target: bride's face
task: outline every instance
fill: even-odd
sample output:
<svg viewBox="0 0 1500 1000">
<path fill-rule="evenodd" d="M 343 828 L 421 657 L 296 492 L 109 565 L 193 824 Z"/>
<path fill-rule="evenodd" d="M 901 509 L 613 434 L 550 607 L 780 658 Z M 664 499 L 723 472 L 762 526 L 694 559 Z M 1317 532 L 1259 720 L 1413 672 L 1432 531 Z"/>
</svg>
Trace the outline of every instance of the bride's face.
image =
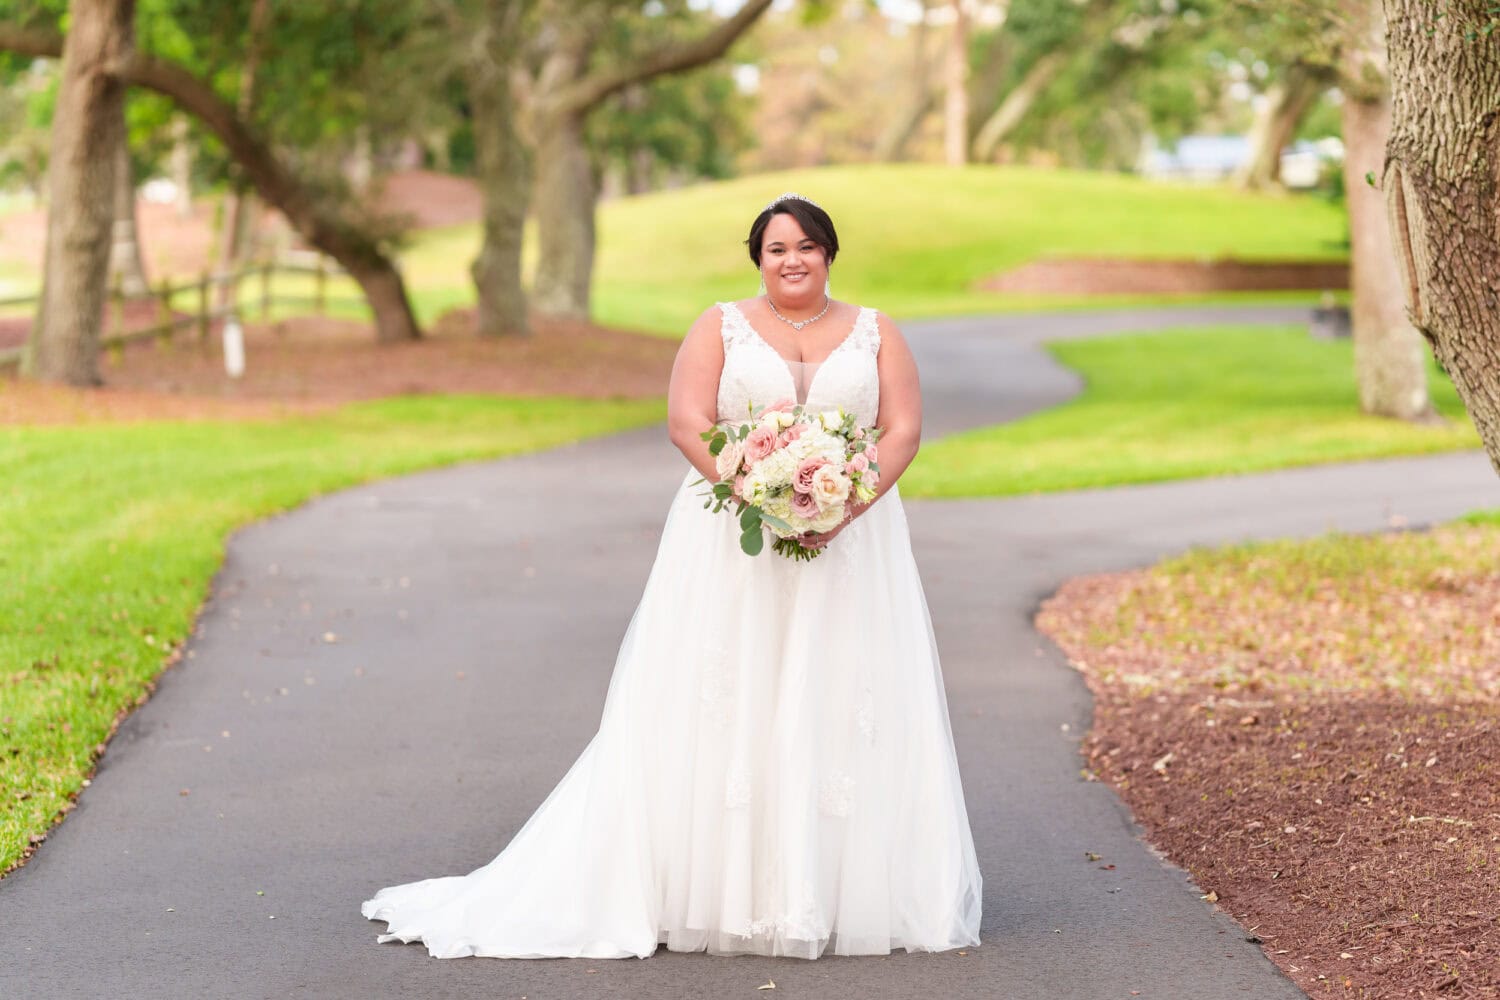
<svg viewBox="0 0 1500 1000">
<path fill-rule="evenodd" d="M 761 247 L 760 267 L 767 291 L 777 304 L 795 307 L 822 301 L 828 272 L 825 250 L 809 238 L 795 218 L 786 212 L 773 215 L 764 232 Z"/>
</svg>

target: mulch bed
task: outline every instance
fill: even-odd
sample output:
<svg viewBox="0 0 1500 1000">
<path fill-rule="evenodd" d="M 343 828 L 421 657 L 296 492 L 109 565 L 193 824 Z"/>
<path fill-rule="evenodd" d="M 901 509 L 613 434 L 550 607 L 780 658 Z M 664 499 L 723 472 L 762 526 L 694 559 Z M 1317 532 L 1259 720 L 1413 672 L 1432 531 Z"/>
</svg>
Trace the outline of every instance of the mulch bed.
<svg viewBox="0 0 1500 1000">
<path fill-rule="evenodd" d="M 1095 723 L 1083 747 L 1089 775 L 1115 786 L 1157 845 L 1260 942 L 1265 953 L 1310 995 L 1380 998 L 1500 997 L 1500 706 L 1492 694 L 1500 647 L 1500 581 L 1489 534 L 1490 558 L 1421 578 L 1386 572 L 1371 588 L 1370 611 L 1358 594 L 1323 580 L 1297 598 L 1179 600 L 1191 580 L 1152 570 L 1076 579 L 1044 603 L 1036 621 L 1082 672 L 1095 697 Z M 1472 546 L 1480 529 L 1452 529 L 1437 545 Z M 1391 675 L 1389 652 L 1412 665 L 1410 681 Z M 1240 622 L 1245 606 L 1259 609 L 1256 620 Z"/>
<path fill-rule="evenodd" d="M 180 332 L 170 347 L 151 340 L 134 343 L 100 359 L 106 385 L 97 389 L 72 389 L 29 382 L 9 373 L 0 376 L 0 425 L 167 419 L 264 419 L 292 413 L 313 412 L 356 400 L 429 393 L 498 394 L 529 396 L 562 395 L 590 398 L 648 398 L 664 396 L 678 345 L 675 341 L 578 322 L 533 318 L 531 336 L 481 339 L 474 331 L 473 310 L 457 310 L 442 317 L 420 341 L 380 345 L 367 323 L 321 318 L 307 318 L 246 327 L 246 372 L 236 381 L 225 376 L 219 330 L 201 344 L 193 331 Z"/>
<path fill-rule="evenodd" d="M 1229 260 L 1148 260 L 1092 258 L 1036 260 L 986 280 L 981 287 L 985 290 L 999 292 L 1060 294 L 1183 294 L 1231 291 L 1338 290 L 1350 287 L 1347 263 L 1282 261 L 1256 262 Z"/>
</svg>

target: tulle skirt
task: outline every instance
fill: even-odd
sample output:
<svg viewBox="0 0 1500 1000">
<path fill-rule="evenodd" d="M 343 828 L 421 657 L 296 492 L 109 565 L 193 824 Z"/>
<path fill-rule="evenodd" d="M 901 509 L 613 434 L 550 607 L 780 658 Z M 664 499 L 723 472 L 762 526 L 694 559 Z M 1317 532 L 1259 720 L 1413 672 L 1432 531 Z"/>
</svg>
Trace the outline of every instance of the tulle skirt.
<svg viewBox="0 0 1500 1000">
<path fill-rule="evenodd" d="M 378 941 L 423 941 L 432 957 L 646 957 L 658 948 L 804 957 L 941 950 L 978 944 L 982 889 L 954 750 L 937 649 L 898 491 L 894 486 L 811 562 L 788 560 L 768 550 L 753 558 L 740 551 L 736 517 L 703 509 L 697 471 L 688 470 L 670 508 L 651 573 L 619 649 L 598 731 L 563 778 L 497 858 L 466 875 L 434 878 L 381 889 L 360 907 L 364 917 L 388 922 Z"/>
</svg>

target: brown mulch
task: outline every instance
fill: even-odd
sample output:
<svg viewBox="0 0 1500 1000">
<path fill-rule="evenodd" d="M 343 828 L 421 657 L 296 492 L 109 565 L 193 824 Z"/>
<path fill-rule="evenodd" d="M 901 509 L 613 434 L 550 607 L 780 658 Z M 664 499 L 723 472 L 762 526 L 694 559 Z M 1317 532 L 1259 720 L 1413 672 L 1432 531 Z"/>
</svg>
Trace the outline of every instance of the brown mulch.
<svg viewBox="0 0 1500 1000">
<path fill-rule="evenodd" d="M 985 290 L 1000 292 L 1066 294 L 1178 294 L 1232 291 L 1318 290 L 1348 289 L 1349 267 L 1341 263 L 1284 261 L 1256 262 L 1229 260 L 1148 260 L 1092 258 L 1035 260 L 989 279 L 980 286 Z"/>
<path fill-rule="evenodd" d="M 293 413 L 313 412 L 356 400 L 425 393 L 499 394 L 529 396 L 562 395 L 591 398 L 650 398 L 664 395 L 678 344 L 670 340 L 578 322 L 533 318 L 530 336 L 482 339 L 474 332 L 472 309 L 451 312 L 434 324 L 421 341 L 380 345 L 367 323 L 320 318 L 308 318 L 246 327 L 246 372 L 238 381 L 225 376 L 218 330 L 201 346 L 194 332 L 181 332 L 169 347 L 154 341 L 140 341 L 101 358 L 105 385 L 97 389 L 70 389 L 28 382 L 10 373 L 0 375 L 0 424 L 40 424 L 169 419 L 263 419 Z"/>
<path fill-rule="evenodd" d="M 1491 688 L 1500 640 L 1500 579 L 1492 559 L 1430 577 L 1391 571 L 1402 592 L 1380 585 L 1392 620 L 1407 615 L 1406 631 L 1385 635 L 1357 594 L 1326 579 L 1297 596 L 1287 580 L 1240 587 L 1260 591 L 1258 620 L 1238 622 L 1237 596 L 1179 601 L 1190 577 L 1152 570 L 1071 580 L 1043 605 L 1036 620 L 1082 672 L 1095 697 L 1095 722 L 1083 748 L 1090 775 L 1117 788 L 1155 843 L 1260 942 L 1265 953 L 1310 995 L 1379 998 L 1500 997 L 1500 710 Z M 1410 665 L 1410 681 L 1367 669 L 1391 648 Z M 1434 544 L 1470 545 L 1473 529 L 1455 529 Z M 1461 672 L 1478 676 L 1472 684 L 1454 681 Z M 1280 588 L 1279 604 L 1264 599 Z"/>
</svg>

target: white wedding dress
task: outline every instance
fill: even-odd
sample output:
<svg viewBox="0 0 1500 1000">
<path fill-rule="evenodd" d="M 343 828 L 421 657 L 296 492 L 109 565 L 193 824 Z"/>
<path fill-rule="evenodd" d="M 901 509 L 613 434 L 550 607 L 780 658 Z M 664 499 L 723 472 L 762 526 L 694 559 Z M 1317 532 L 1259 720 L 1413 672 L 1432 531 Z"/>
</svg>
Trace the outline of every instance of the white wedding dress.
<svg viewBox="0 0 1500 1000">
<path fill-rule="evenodd" d="M 935 639 L 895 484 L 809 563 L 740 551 L 737 517 L 704 509 L 699 473 L 690 466 L 671 504 L 648 581 L 621 643 L 598 731 L 560 782 L 497 858 L 472 872 L 381 889 L 360 907 L 364 917 L 388 922 L 378 941 L 423 941 L 432 957 L 646 957 L 664 943 L 671 950 L 815 957 L 947 949 L 978 944 L 982 886 L 958 772 Z M 876 361 L 880 340 L 874 310 L 862 309 L 850 334 L 824 362 L 798 370 L 756 333 L 733 303 L 721 303 L 725 359 L 718 392 L 719 419 L 742 418 L 748 408 L 796 396 L 816 409 L 843 407 L 873 425 L 880 400 Z"/>
</svg>

